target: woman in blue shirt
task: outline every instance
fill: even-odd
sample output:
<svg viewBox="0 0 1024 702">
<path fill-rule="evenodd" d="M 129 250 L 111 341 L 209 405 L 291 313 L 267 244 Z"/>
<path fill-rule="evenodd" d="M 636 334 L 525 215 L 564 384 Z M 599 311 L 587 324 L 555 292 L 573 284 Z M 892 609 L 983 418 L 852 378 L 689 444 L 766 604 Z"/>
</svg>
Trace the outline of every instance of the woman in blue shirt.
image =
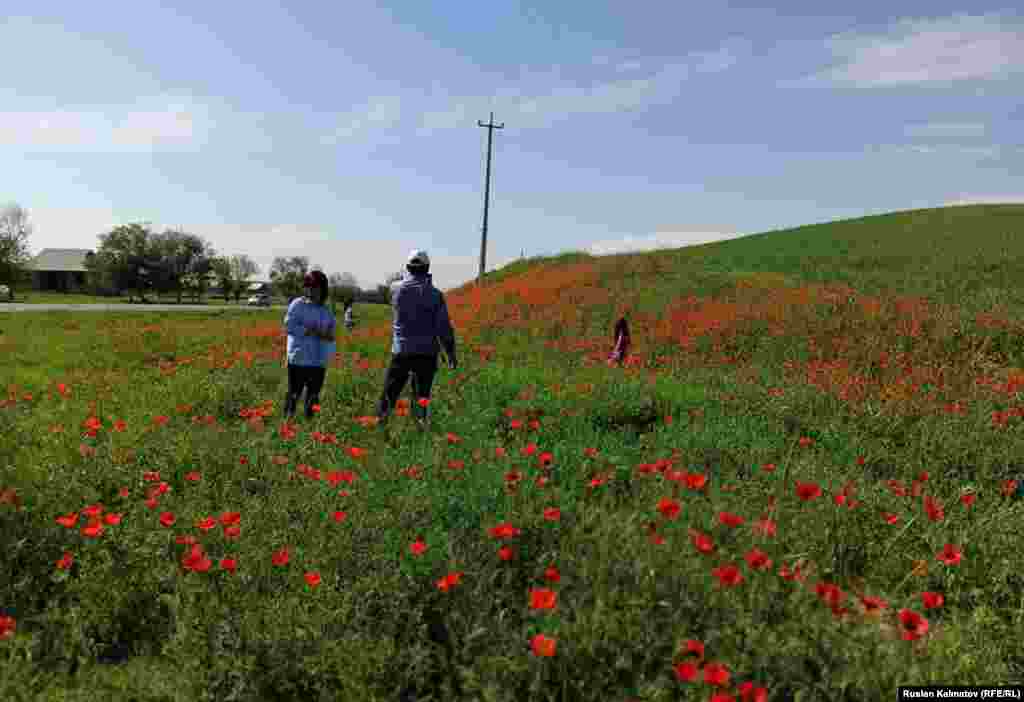
<svg viewBox="0 0 1024 702">
<path fill-rule="evenodd" d="M 311 419 L 314 413 L 313 406 L 319 403 L 319 394 L 322 388 L 328 363 L 333 355 L 335 346 L 335 316 L 325 304 L 328 294 L 328 281 L 322 271 L 314 270 L 304 277 L 305 296 L 292 301 L 284 318 L 284 324 L 287 334 L 287 353 L 288 387 L 284 411 L 287 417 L 294 416 L 299 396 L 306 390 L 305 403 L 305 416 Z"/>
</svg>

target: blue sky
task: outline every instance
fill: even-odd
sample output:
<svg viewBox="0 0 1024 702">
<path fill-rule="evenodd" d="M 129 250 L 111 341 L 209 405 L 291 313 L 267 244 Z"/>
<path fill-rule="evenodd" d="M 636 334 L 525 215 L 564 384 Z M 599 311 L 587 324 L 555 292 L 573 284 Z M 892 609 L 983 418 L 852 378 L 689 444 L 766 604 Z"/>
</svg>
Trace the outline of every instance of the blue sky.
<svg viewBox="0 0 1024 702">
<path fill-rule="evenodd" d="M 95 247 L 99 233 L 132 220 L 185 228 L 206 237 L 222 254 L 247 253 L 266 271 L 274 255 L 307 255 L 327 272 L 351 272 L 368 288 L 399 268 L 412 247 L 432 253 L 435 282 L 446 289 L 476 276 L 479 258 L 486 131 L 475 126 L 492 111 L 505 129 L 496 131 L 487 260 L 489 270 L 519 257 L 581 248 L 598 254 L 696 243 L 819 221 L 949 203 L 1024 201 L 1024 14 L 1005 6 L 960 2 L 866 2 L 839 14 L 825 13 L 821 3 L 789 2 L 784 10 L 737 2 L 448 2 L 336 3 L 140 2 L 6 2 L 0 20 L 0 163 L 0 199 L 27 207 L 35 227 L 30 247 Z"/>
</svg>

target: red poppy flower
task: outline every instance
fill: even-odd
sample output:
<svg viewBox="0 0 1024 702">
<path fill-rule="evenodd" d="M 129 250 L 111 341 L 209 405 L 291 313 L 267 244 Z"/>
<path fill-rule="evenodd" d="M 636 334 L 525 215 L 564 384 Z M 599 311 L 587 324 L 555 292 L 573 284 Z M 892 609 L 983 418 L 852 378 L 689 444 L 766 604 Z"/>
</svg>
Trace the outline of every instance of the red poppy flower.
<svg viewBox="0 0 1024 702">
<path fill-rule="evenodd" d="M 776 535 L 777 531 L 776 523 L 772 520 L 767 518 L 762 518 L 752 524 L 752 528 L 755 532 L 767 537 L 773 537 Z"/>
<path fill-rule="evenodd" d="M 762 469 L 766 472 L 773 472 L 776 468 L 776 464 L 772 463 L 766 463 L 762 465 Z"/>
<path fill-rule="evenodd" d="M 514 429 L 519 429 L 523 426 L 523 422 L 520 420 L 512 420 L 510 424 L 511 428 Z"/>
<path fill-rule="evenodd" d="M 976 499 L 977 495 L 974 493 L 967 493 L 960 496 L 960 501 L 965 507 L 969 507 L 973 505 Z"/>
<path fill-rule="evenodd" d="M 920 596 L 925 609 L 932 609 L 941 607 L 944 603 L 944 597 L 941 593 L 929 592 L 922 592 Z"/>
<path fill-rule="evenodd" d="M 673 499 L 663 497 L 658 501 L 657 510 L 667 519 L 673 520 L 678 517 L 681 509 L 679 502 Z"/>
<path fill-rule="evenodd" d="M 287 547 L 283 547 L 272 554 L 272 564 L 276 566 L 282 566 L 287 565 L 290 559 L 290 553 Z"/>
<path fill-rule="evenodd" d="M 685 480 L 687 487 L 694 490 L 700 490 L 707 484 L 707 476 L 703 474 L 691 473 L 687 473 Z"/>
<path fill-rule="evenodd" d="M 714 544 L 710 537 L 700 532 L 693 530 L 690 531 L 691 540 L 695 548 L 700 552 L 704 554 L 710 554 L 714 552 L 715 548 Z"/>
<path fill-rule="evenodd" d="M 537 452 L 538 448 L 535 443 L 530 443 L 521 450 L 521 454 L 524 456 L 532 456 Z"/>
<path fill-rule="evenodd" d="M 736 586 L 742 583 L 744 578 L 738 567 L 732 564 L 728 564 L 712 570 L 712 574 L 719 579 L 721 585 L 726 586 Z"/>
<path fill-rule="evenodd" d="M 557 592 L 546 588 L 537 588 L 530 591 L 530 605 L 531 609 L 540 610 L 538 609 L 550 610 L 555 608 L 557 601 Z"/>
<path fill-rule="evenodd" d="M 201 546 L 195 543 L 183 559 L 182 565 L 185 570 L 200 572 L 207 572 L 212 565 L 212 561 L 205 555 Z"/>
<path fill-rule="evenodd" d="M 465 464 L 463 460 L 451 460 L 447 463 L 449 468 L 455 470 L 461 470 Z"/>
<path fill-rule="evenodd" d="M 123 515 L 119 513 L 106 513 L 103 519 L 105 524 L 113 526 L 121 523 Z"/>
<path fill-rule="evenodd" d="M 749 567 L 753 570 L 765 570 L 771 568 L 772 562 L 764 552 L 758 549 L 752 549 L 745 555 L 745 559 Z"/>
<path fill-rule="evenodd" d="M 179 545 L 191 546 L 197 544 L 198 542 L 194 536 L 186 534 L 180 534 L 175 537 L 175 543 Z"/>
<path fill-rule="evenodd" d="M 237 568 L 237 560 L 233 558 L 229 557 L 225 557 L 220 560 L 219 566 L 221 569 L 230 573 L 235 573 Z"/>
<path fill-rule="evenodd" d="M 514 557 L 514 553 L 512 548 L 508 546 L 503 546 L 499 549 L 498 554 L 499 558 L 503 561 L 510 561 Z"/>
<path fill-rule="evenodd" d="M 727 526 L 734 527 L 742 525 L 745 521 L 743 517 L 735 514 L 723 511 L 719 513 L 718 518 L 720 523 Z"/>
<path fill-rule="evenodd" d="M 421 538 L 417 538 L 410 546 L 409 551 L 415 556 L 419 556 L 423 554 L 427 549 L 427 545 Z"/>
<path fill-rule="evenodd" d="M 201 478 L 200 473 L 196 471 L 187 472 L 184 477 L 187 481 L 194 482 L 198 482 Z"/>
<path fill-rule="evenodd" d="M 554 522 L 559 521 L 561 516 L 561 512 L 559 508 L 555 507 L 549 507 L 544 509 L 543 515 L 545 520 Z"/>
<path fill-rule="evenodd" d="M 340 523 L 344 521 L 347 517 L 347 512 L 343 511 L 335 511 L 333 514 L 333 518 L 336 523 Z"/>
<path fill-rule="evenodd" d="M 460 571 L 458 572 L 450 572 L 442 578 L 437 581 L 436 584 L 439 590 L 443 592 L 447 592 L 456 585 L 460 584 L 461 580 L 464 573 Z"/>
<path fill-rule="evenodd" d="M 944 517 L 944 510 L 942 504 L 930 496 L 925 496 L 923 501 L 925 510 L 931 522 L 936 522 L 941 521 Z"/>
<path fill-rule="evenodd" d="M 79 516 L 77 512 L 73 512 L 68 514 L 56 517 L 56 522 L 60 525 L 70 529 L 76 525 Z"/>
<path fill-rule="evenodd" d="M 240 527 L 237 525 L 231 525 L 223 527 L 223 534 L 225 538 L 230 539 L 237 539 L 240 535 Z"/>
<path fill-rule="evenodd" d="M 321 575 L 317 572 L 307 572 L 304 576 L 305 580 L 310 587 L 317 587 L 321 582 Z"/>
<path fill-rule="evenodd" d="M 65 552 L 61 558 L 56 562 L 56 567 L 61 570 L 67 570 L 72 566 L 73 562 L 73 554 L 70 552 Z"/>
<path fill-rule="evenodd" d="M 174 525 L 176 521 L 176 518 L 174 514 L 170 512 L 163 512 L 159 518 L 161 525 L 168 528 Z"/>
<path fill-rule="evenodd" d="M 693 662 L 682 662 L 674 665 L 674 671 L 678 680 L 682 682 L 691 682 L 695 680 L 700 672 L 698 668 Z"/>
<path fill-rule="evenodd" d="M 892 525 L 896 525 L 900 520 L 899 516 L 895 514 L 891 513 L 884 513 L 883 517 L 888 524 Z"/>
<path fill-rule="evenodd" d="M 878 597 L 870 596 L 861 596 L 860 600 L 866 615 L 876 615 L 880 613 L 880 611 L 888 608 L 888 603 L 884 600 Z"/>
<path fill-rule="evenodd" d="M 461 441 L 460 437 L 453 433 L 448 432 L 446 437 L 449 444 L 456 444 Z"/>
<path fill-rule="evenodd" d="M 767 702 L 768 698 L 768 692 L 765 687 L 755 686 L 753 682 L 748 681 L 738 685 L 738 691 L 740 695 L 741 702 Z"/>
<path fill-rule="evenodd" d="M 212 517 L 206 517 L 198 522 L 196 526 L 201 530 L 205 532 L 211 530 L 217 525 L 217 521 Z"/>
<path fill-rule="evenodd" d="M 521 532 L 521 530 L 506 522 L 491 528 L 489 532 L 492 537 L 503 539 L 518 536 Z"/>
<path fill-rule="evenodd" d="M 585 455 L 592 458 L 597 456 L 598 451 L 596 448 L 585 448 L 584 453 Z"/>
<path fill-rule="evenodd" d="M 556 583 L 560 581 L 561 577 L 557 567 L 553 566 L 549 566 L 544 573 L 544 579 L 549 582 Z"/>
<path fill-rule="evenodd" d="M 544 452 L 539 455 L 538 461 L 538 465 L 543 468 L 549 467 L 553 462 L 553 453 L 549 452 Z"/>
<path fill-rule="evenodd" d="M 238 524 L 240 521 L 240 512 L 224 512 L 220 518 L 220 523 L 224 526 L 229 526 Z"/>
<path fill-rule="evenodd" d="M 0 640 L 2 640 L 13 637 L 16 627 L 16 621 L 13 617 L 0 615 Z"/>
<path fill-rule="evenodd" d="M 899 613 L 899 618 L 901 625 L 901 634 L 903 640 L 911 641 L 916 640 L 924 636 L 929 631 L 929 624 L 927 620 L 919 614 L 911 610 L 903 609 Z"/>
<path fill-rule="evenodd" d="M 947 543 L 937 556 L 938 560 L 948 565 L 958 565 L 962 559 L 962 552 L 957 546 Z"/>
<path fill-rule="evenodd" d="M 531 647 L 535 656 L 542 657 L 554 657 L 556 650 L 556 639 L 549 637 L 542 634 L 538 634 L 531 639 Z"/>
<path fill-rule="evenodd" d="M 506 456 L 506 449 L 502 447 L 496 447 L 495 450 L 495 455 L 497 458 L 501 458 L 505 456 Z"/>
<path fill-rule="evenodd" d="M 430 399 L 428 398 L 418 398 L 417 403 L 419 406 L 424 408 L 428 407 L 430 403 Z"/>
<path fill-rule="evenodd" d="M 95 504 L 87 507 L 81 510 L 81 514 L 85 517 L 91 519 L 101 514 L 103 510 L 103 506 L 100 504 Z"/>
<path fill-rule="evenodd" d="M 730 674 L 727 668 L 723 665 L 716 663 L 709 663 L 704 666 L 704 683 L 718 687 L 724 687 L 729 684 Z"/>
<path fill-rule="evenodd" d="M 804 483 L 797 481 L 796 484 L 796 491 L 799 498 L 804 501 L 808 501 L 821 496 L 822 492 L 821 488 L 817 484 L 811 483 Z"/>
<path fill-rule="evenodd" d="M 818 582 L 815 587 L 817 595 L 829 606 L 836 607 L 840 604 L 845 597 L 845 593 L 837 586 L 833 584 L 825 582 Z"/>
</svg>

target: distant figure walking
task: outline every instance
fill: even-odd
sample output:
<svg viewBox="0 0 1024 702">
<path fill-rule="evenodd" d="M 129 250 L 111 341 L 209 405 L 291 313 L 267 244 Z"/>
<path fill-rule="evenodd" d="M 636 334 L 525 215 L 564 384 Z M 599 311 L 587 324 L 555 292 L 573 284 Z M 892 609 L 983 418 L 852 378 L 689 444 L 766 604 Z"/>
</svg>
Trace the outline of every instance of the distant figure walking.
<svg viewBox="0 0 1024 702">
<path fill-rule="evenodd" d="M 345 301 L 344 325 L 350 333 L 355 326 L 355 322 L 353 314 L 353 308 L 354 302 L 350 299 Z"/>
<path fill-rule="evenodd" d="M 408 257 L 405 277 L 392 285 L 390 295 L 393 312 L 393 336 L 391 361 L 386 373 L 383 392 L 379 404 L 377 416 L 381 425 L 385 425 L 411 373 L 414 393 L 417 399 L 429 399 L 434 376 L 437 370 L 440 347 L 439 340 L 444 347 L 450 370 L 457 369 L 455 339 L 443 293 L 433 286 L 429 268 L 430 262 L 427 252 L 415 249 Z M 428 408 L 419 406 L 418 402 L 413 405 L 413 412 L 422 423 L 428 418 Z"/>
<path fill-rule="evenodd" d="M 305 416 L 310 419 L 314 414 L 314 406 L 319 404 L 319 395 L 325 379 L 326 368 L 336 347 L 335 338 L 336 321 L 332 312 L 324 303 L 328 295 L 328 281 L 323 272 L 314 269 L 304 277 L 304 296 L 296 298 L 290 303 L 284 319 L 284 324 L 287 334 L 287 356 L 288 388 L 284 410 L 286 417 L 294 416 L 299 397 L 305 388 Z"/>
<path fill-rule="evenodd" d="M 631 344 L 631 340 L 627 321 L 624 312 L 615 324 L 613 336 L 615 346 L 609 357 L 609 363 L 616 363 L 621 366 L 628 353 Z"/>
</svg>

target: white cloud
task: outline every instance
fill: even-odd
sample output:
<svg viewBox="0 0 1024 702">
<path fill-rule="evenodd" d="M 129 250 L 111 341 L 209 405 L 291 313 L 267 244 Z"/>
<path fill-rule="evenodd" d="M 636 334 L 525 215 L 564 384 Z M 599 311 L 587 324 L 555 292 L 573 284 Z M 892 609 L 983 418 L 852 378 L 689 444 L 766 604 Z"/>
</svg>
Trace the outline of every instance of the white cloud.
<svg viewBox="0 0 1024 702">
<path fill-rule="evenodd" d="M 643 109 L 673 101 L 682 91 L 683 83 L 694 75 L 721 72 L 734 66 L 750 49 L 750 42 L 740 39 L 730 39 L 713 51 L 697 52 L 678 58 L 658 63 L 648 60 L 632 59 L 615 63 L 611 68 L 614 77 L 587 84 L 577 79 L 563 77 L 561 69 L 528 75 L 518 81 L 500 85 L 492 95 L 464 96 L 450 99 L 444 107 L 424 110 L 419 117 L 419 133 L 427 135 L 431 130 L 452 128 L 474 124 L 478 117 L 494 109 L 499 120 L 506 119 L 520 129 L 544 127 L 583 114 L 605 114 Z M 592 60 L 594 65 L 607 66 L 613 63 L 613 58 L 602 56 Z M 622 73 L 641 74 L 623 78 Z"/>
<path fill-rule="evenodd" d="M 164 97 L 139 100 L 136 104 L 110 106 L 92 110 L 13 111 L 0 112 L 0 147 L 6 146 L 29 152 L 71 151 L 82 152 L 147 152 L 201 147 L 205 142 L 213 125 L 208 108 L 188 99 Z"/>
<path fill-rule="evenodd" d="M 980 204 L 1024 204 L 1024 194 L 1019 194 L 1015 195 L 963 195 L 954 200 L 949 200 L 943 203 L 942 206 L 954 206 Z"/>
<path fill-rule="evenodd" d="M 592 243 L 587 250 L 594 255 L 604 255 L 686 247 L 735 238 L 743 235 L 733 232 L 696 229 L 683 230 L 674 230 L 661 231 L 651 235 L 640 237 L 627 236 L 621 239 L 602 240 Z"/>
<path fill-rule="evenodd" d="M 396 95 L 371 98 L 363 105 L 353 110 L 339 119 L 339 123 L 336 129 L 322 140 L 324 144 L 330 145 L 359 138 L 376 129 L 389 129 L 395 127 L 400 121 L 402 117 L 402 99 Z"/>
<path fill-rule="evenodd" d="M 977 137 L 984 136 L 986 129 L 985 124 L 981 123 L 924 123 L 908 126 L 905 132 L 908 136 L 919 137 Z"/>
<path fill-rule="evenodd" d="M 1019 17 L 1009 17 L 996 14 L 972 15 L 959 14 L 943 18 L 900 20 L 880 34 L 854 33 L 835 35 L 827 40 L 827 47 L 838 61 L 833 67 L 812 77 L 811 82 L 829 82 L 858 87 L 873 87 L 914 84 L 945 83 L 952 81 L 1001 77 L 1021 69 L 1024 58 L 1024 25 Z"/>
<path fill-rule="evenodd" d="M 975 145 L 943 144 L 907 144 L 903 145 L 893 145 L 882 147 L 880 151 L 896 154 L 913 154 L 958 157 L 973 157 L 983 159 L 990 159 L 999 158 L 1012 152 L 1012 148 L 999 145 Z"/>
</svg>

